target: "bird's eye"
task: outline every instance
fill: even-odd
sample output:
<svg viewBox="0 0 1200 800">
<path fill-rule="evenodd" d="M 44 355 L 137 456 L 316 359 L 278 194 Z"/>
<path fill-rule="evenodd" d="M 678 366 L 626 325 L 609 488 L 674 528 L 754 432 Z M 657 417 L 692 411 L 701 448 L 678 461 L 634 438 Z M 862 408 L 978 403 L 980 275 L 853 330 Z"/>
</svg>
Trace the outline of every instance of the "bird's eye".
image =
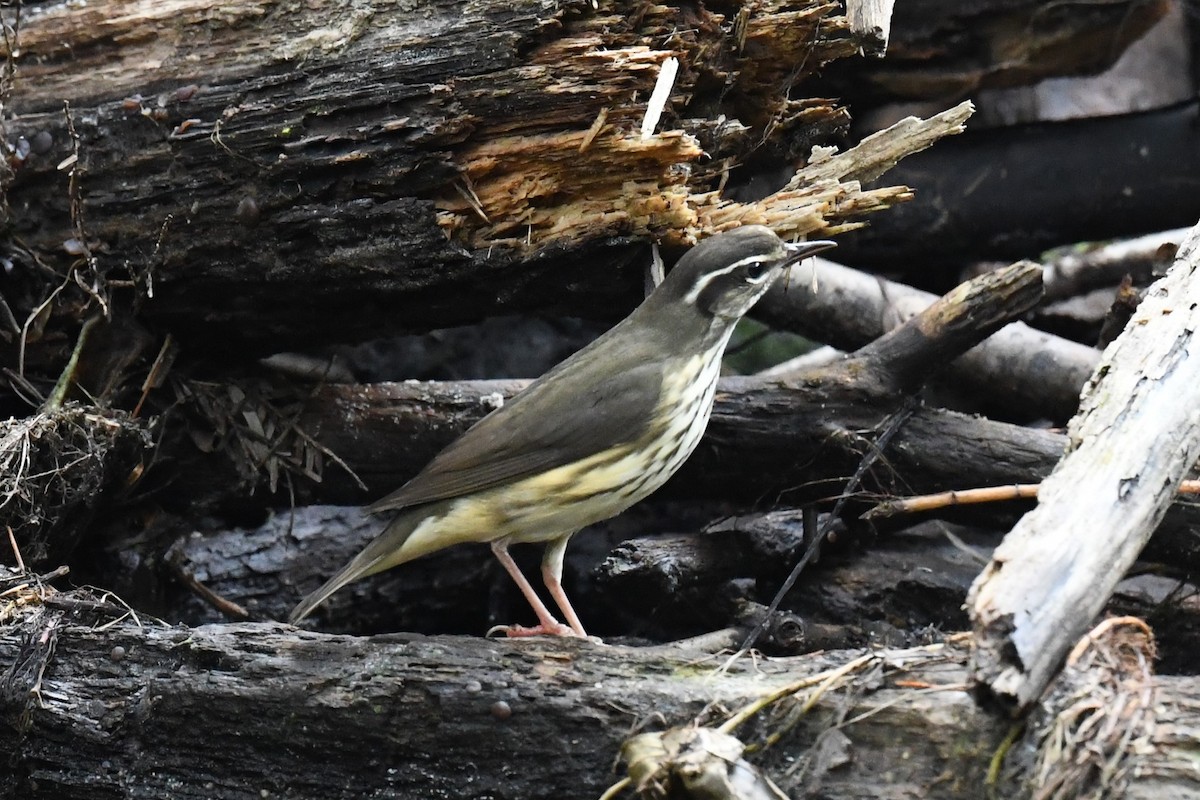
<svg viewBox="0 0 1200 800">
<path fill-rule="evenodd" d="M 748 263 L 745 268 L 747 277 L 752 281 L 758 281 L 767 273 L 768 267 L 767 261 L 759 260 L 755 260 Z"/>
</svg>

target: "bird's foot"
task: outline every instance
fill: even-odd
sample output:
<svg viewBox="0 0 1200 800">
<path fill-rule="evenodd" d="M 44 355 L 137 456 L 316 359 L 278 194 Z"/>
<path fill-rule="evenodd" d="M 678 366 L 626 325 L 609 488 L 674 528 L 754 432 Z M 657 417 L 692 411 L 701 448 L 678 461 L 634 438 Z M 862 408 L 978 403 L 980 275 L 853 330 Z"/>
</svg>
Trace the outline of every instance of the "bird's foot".
<svg viewBox="0 0 1200 800">
<path fill-rule="evenodd" d="M 510 638 L 519 638 L 535 636 L 552 636 L 585 638 L 592 641 L 600 641 L 594 637 L 583 636 L 568 625 L 556 621 L 551 623 L 541 623 L 537 626 L 529 627 L 518 625 L 495 625 L 486 632 L 487 637 L 503 635 Z"/>
</svg>

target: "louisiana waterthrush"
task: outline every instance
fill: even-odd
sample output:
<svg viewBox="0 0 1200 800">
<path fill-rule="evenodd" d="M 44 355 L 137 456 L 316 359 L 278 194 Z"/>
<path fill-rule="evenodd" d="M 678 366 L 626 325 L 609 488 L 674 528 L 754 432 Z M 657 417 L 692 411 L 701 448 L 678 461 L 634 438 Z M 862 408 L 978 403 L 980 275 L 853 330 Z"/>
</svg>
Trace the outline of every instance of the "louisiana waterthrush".
<svg viewBox="0 0 1200 800">
<path fill-rule="evenodd" d="M 461 542 L 486 542 L 532 606 L 540 623 L 535 627 L 504 627 L 508 635 L 586 635 L 560 583 L 566 545 L 574 531 L 613 516 L 654 492 L 680 467 L 697 445 L 709 421 L 723 353 L 735 325 L 790 264 L 835 245 L 827 240 L 786 244 L 765 226 L 746 226 L 710 238 L 689 251 L 638 308 L 614 328 L 542 376 L 505 405 L 489 414 L 447 447 L 406 485 L 368 507 L 369 512 L 400 511 L 387 528 L 351 561 L 294 609 L 289 620 L 295 624 L 341 587 L 355 580 Z M 544 583 L 569 624 L 558 623 L 506 551 L 511 543 L 546 542 L 542 568 Z"/>
</svg>

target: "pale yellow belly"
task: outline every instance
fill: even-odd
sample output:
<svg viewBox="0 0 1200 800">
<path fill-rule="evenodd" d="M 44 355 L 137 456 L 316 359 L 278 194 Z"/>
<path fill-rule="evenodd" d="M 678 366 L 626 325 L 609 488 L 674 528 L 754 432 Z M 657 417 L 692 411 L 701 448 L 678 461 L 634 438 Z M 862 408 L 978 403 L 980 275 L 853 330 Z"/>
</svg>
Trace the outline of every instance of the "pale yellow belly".
<svg viewBox="0 0 1200 800">
<path fill-rule="evenodd" d="M 674 413 L 658 416 L 670 421 L 653 427 L 641 441 L 622 445 L 580 461 L 491 490 L 441 503 L 444 510 L 419 524 L 389 563 L 401 563 L 457 543 L 494 541 L 506 537 L 512 542 L 545 542 L 568 535 L 588 525 L 615 516 L 660 488 L 691 454 L 702 437 L 710 415 L 720 363 L 718 359 L 707 364 L 697 355 L 672 372 L 659 405 L 674 408 Z"/>
</svg>

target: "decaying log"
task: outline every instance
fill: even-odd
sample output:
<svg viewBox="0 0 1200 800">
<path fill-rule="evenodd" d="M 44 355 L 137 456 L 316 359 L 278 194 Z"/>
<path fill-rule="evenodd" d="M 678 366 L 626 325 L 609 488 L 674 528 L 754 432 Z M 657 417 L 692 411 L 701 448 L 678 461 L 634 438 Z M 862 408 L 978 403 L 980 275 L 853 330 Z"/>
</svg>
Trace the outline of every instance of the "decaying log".
<svg viewBox="0 0 1200 800">
<path fill-rule="evenodd" d="M 606 638 L 658 641 L 730 627 L 736 648 L 762 619 L 764 608 L 807 546 L 800 509 L 730 514 L 728 510 L 689 502 L 694 522 L 683 522 L 675 504 L 661 510 L 653 503 L 580 533 L 568 553 L 564 583 L 590 630 Z M 986 563 L 1003 532 L 931 521 L 883 534 L 838 524 L 818 563 L 808 567 L 757 645 L 771 654 L 792 654 L 873 644 L 900 646 L 923 643 L 931 630 L 956 630 L 967 626 L 963 605 L 971 583 Z M 144 532 L 120 542 L 120 560 L 104 567 L 105 584 L 136 607 L 171 621 L 193 625 L 224 621 L 284 619 L 298 601 L 377 535 L 385 522 L 350 507 L 307 506 L 272 516 L 264 524 L 197 534 L 183 519 L 162 534 L 164 543 L 148 546 Z M 320 630 L 361 635 L 396 630 L 477 635 L 496 624 L 532 622 L 526 603 L 483 546 L 456 548 L 348 586 L 318 610 L 310 624 Z M 1158 628 L 1164 671 L 1192 673 L 1191 656 L 1200 641 L 1200 612 L 1187 582 L 1153 575 L 1155 558 L 1184 573 L 1200 565 L 1176 555 L 1191 532 L 1178 526 L 1160 531 L 1148 547 L 1139 574 L 1120 583 L 1108 608 L 1116 613 L 1144 615 Z M 533 548 L 515 548 L 517 560 L 533 572 L 541 555 Z M 1006 518 L 1015 520 L 1027 505 L 1005 505 Z"/>
<path fill-rule="evenodd" d="M 846 653 L 772 662 L 744 662 L 721 678 L 714 673 L 722 660 L 702 653 L 664 649 L 640 650 L 561 641 L 520 642 L 404 635 L 358 638 L 300 633 L 282 626 L 245 624 L 181 629 L 127 623 L 99 631 L 48 608 L 6 628 L 0 642 L 5 661 L 26 667 L 5 676 L 4 717 L 0 740 L 16 768 L 5 774 L 7 792 L 24 797 L 105 797 L 132 787 L 151 795 L 212 800 L 274 794 L 306 798 L 425 797 L 433 786 L 445 797 L 474 797 L 481 791 L 504 798 L 596 797 L 617 778 L 611 772 L 619 745 L 636 727 L 686 724 L 697 717 L 717 721 L 753 699 L 846 660 Z M 920 786 L 948 768 L 967 785 L 979 787 L 987 759 L 1004 728 L 979 711 L 962 688 L 961 654 L 949 660 L 936 648 L 926 656 L 896 655 L 915 677 L 946 688 L 935 693 L 896 689 L 889 678 L 860 695 L 856 680 L 827 694 L 822 705 L 783 740 L 795 757 L 836 717 L 892 705 L 844 731 L 857 757 L 835 770 L 812 762 L 804 780 L 819 780 L 826 797 L 853 797 L 863 791 L 903 726 L 920 725 L 894 786 Z M 778 711 L 759 731 L 786 725 Z M 238 748 L 227 739 L 229 730 L 240 731 Z M 961 796 L 943 784 L 938 797 Z M 967 758 L 960 741 L 976 742 Z M 36 646 L 42 636 L 54 649 Z M 881 661 L 866 677 L 880 675 Z"/>
<path fill-rule="evenodd" d="M 303 596 L 313 590 L 380 532 L 386 519 L 366 515 L 358 507 L 306 506 L 275 514 L 262 523 L 198 532 L 186 519 L 161 521 L 152 538 L 142 531 L 116 539 L 110 547 L 116 554 L 89 568 L 105 578 L 103 584 L 140 609 L 172 622 L 194 625 L 222 621 L 283 621 Z M 494 625 L 529 622 L 530 607 L 483 545 L 450 549 L 348 586 L 316 611 L 305 625 L 329 632 L 363 634 L 397 631 L 480 635 Z M 682 514 L 677 503 L 641 506 L 616 520 L 592 526 L 573 540 L 564 571 L 564 583 L 593 633 L 608 639 L 664 641 L 682 634 L 664 631 L 661 621 L 652 619 L 593 581 L 593 570 L 619 541 L 651 531 L 698 528 L 727 512 L 727 507 L 708 505 L 693 509 L 691 502 Z M 532 574 L 536 573 L 540 548 L 515 547 L 514 558 Z M 715 617 L 706 621 L 694 619 L 684 631 L 706 632 L 721 621 Z M 76 578 L 88 580 L 81 567 Z"/>
<path fill-rule="evenodd" d="M 930 520 L 877 538 L 839 532 L 823 547 L 820 560 L 807 568 L 756 645 L 773 654 L 792 654 L 867 645 L 905 646 L 923 643 L 934 631 L 959 630 L 968 624 L 964 604 L 968 590 L 1001 539 L 1002 533 Z M 801 535 L 800 513 L 793 508 L 762 514 L 748 514 L 717 521 L 698 533 L 641 536 L 623 541 L 593 571 L 601 591 L 615 607 L 637 612 L 654 625 L 643 630 L 690 631 L 707 624 L 733 626 L 731 648 L 742 645 L 789 569 L 800 559 L 809 542 Z M 1193 654 L 1200 643 L 1200 605 L 1194 601 L 1196 586 L 1179 579 L 1154 575 L 1152 562 L 1140 563 L 1134 576 L 1121 580 L 1106 608 L 1106 613 L 1141 616 L 1155 624 L 1158 643 L 1156 669 L 1169 674 L 1196 674 Z M 651 609 L 638 599 L 657 598 Z"/>
<path fill-rule="evenodd" d="M 867 645 L 904 646 L 925 642 L 934 630 L 959 630 L 967 624 L 961 603 L 999 536 L 959 527 L 951 537 L 942 523 L 927 523 L 871 541 L 845 542 L 844 531 L 823 547 L 820 561 L 807 569 L 755 646 L 773 654 L 794 654 Z M 741 515 L 715 523 L 701 533 L 642 536 L 624 541 L 595 568 L 595 580 L 614 605 L 632 612 L 643 598 L 657 598 L 651 607 L 641 609 L 657 630 L 686 631 L 731 625 L 742 632 L 732 646 L 741 646 L 792 566 L 801 558 L 809 542 L 801 535 L 800 512 L 788 509 L 764 514 Z"/>
<path fill-rule="evenodd" d="M 1008 535 L 973 588 L 969 603 L 977 644 L 974 678 L 997 696 L 1021 709 L 1030 706 L 1040 695 L 1071 646 L 1087 628 L 1142 549 L 1171 504 L 1180 481 L 1200 456 L 1200 420 L 1195 413 L 1200 385 L 1200 347 L 1193 336 L 1200 324 L 1200 225 L 1189 234 L 1168 274 L 1152 286 L 1126 330 L 1108 350 L 1084 393 L 1079 414 L 1071 421 L 1067 454 L 1040 488 L 1038 505 Z"/>
<path fill-rule="evenodd" d="M 852 33 L 839 5 L 821 0 L 791 0 L 737 16 L 689 5 L 643 5 L 632 0 L 490 3 L 444 2 L 423 6 L 421 15 L 395 3 L 325 0 L 297 5 L 258 0 L 216 10 L 207 2 L 176 0 L 130 7 L 115 0 L 40 6 L 22 19 L 8 136 L 28 143 L 8 191 L 9 220 L 22 243 L 14 258 L 30 281 L 45 267 L 67 268 L 82 258 L 87 272 L 134 285 L 145 321 L 198 352 L 246 354 L 458 324 L 498 313 L 531 310 L 619 317 L 636 293 L 640 269 L 648 237 L 676 247 L 743 221 L 770 221 L 782 235 L 839 229 L 855 216 L 908 197 L 903 186 L 865 191 L 853 180 L 806 185 L 749 208 L 724 199 L 720 190 L 750 154 L 786 165 L 846 126 L 847 115 L 824 100 L 790 100 L 790 87 L 828 62 L 873 47 L 870 33 Z M 639 132 L 660 67 L 672 57 L 681 65 L 662 125 L 648 136 Z"/>
<path fill-rule="evenodd" d="M 1031 419 L 1039 416 L 1066 421 L 1077 408 L 1079 391 L 1099 360 L 1099 351 L 1034 329 L 1015 321 L 951 362 L 946 369 L 946 379 L 978 399 L 976 407 Z M 772 288 L 754 310 L 755 316 L 779 328 L 789 330 L 843 350 L 860 348 L 934 302 L 935 295 L 815 257 L 793 268 L 787 278 Z"/>
<path fill-rule="evenodd" d="M 136 542 L 122 543 L 122 564 L 111 565 L 105 570 L 111 587 L 137 606 L 166 619 L 191 624 L 235 620 L 284 620 L 301 597 L 318 586 L 380 532 L 383 521 L 354 507 L 307 506 L 274 515 L 261 525 L 200 534 L 176 525 L 173 541 L 139 548 Z M 457 548 L 348 587 L 316 613 L 311 624 L 323 630 L 359 634 L 401 630 L 422 633 L 459 633 L 480 635 L 493 625 L 523 620 L 522 598 L 508 598 L 510 578 L 498 569 L 485 548 Z M 574 568 L 565 572 L 569 585 L 576 584 Z M 582 590 L 576 600 L 586 602 L 591 593 Z"/>
<path fill-rule="evenodd" d="M 665 491 L 671 497 L 714 495 L 750 500 L 785 488 L 796 498 L 816 498 L 831 493 L 806 484 L 849 473 L 867 445 L 861 434 L 873 430 L 895 406 L 840 386 L 744 377 L 722 379 L 718 389 L 716 405 L 705 440 Z M 369 488 L 364 492 L 334 466 L 327 463 L 321 484 L 303 487 L 299 496 L 330 502 L 360 503 L 405 482 L 447 443 L 526 383 L 515 381 L 463 381 L 323 387 L 315 393 L 299 424 L 348 462 Z M 971 485 L 997 485 L 1041 480 L 1060 456 L 1066 438 L 1051 430 L 1027 428 L 929 407 L 918 408 L 900 435 L 901 445 L 888 461 L 919 492 Z M 216 455 L 183 473 L 193 490 L 226 493 L 229 486 L 211 485 L 228 474 Z"/>
<path fill-rule="evenodd" d="M 796 510 L 718 518 L 707 533 L 647 537 L 648 525 L 598 526 L 578 535 L 570 552 L 565 582 L 589 629 L 599 634 L 662 641 L 674 636 L 758 623 L 762 606 L 804 549 Z M 762 646 L 774 653 L 796 653 L 876 643 L 910 644 L 928 628 L 959 629 L 967 623 L 960 609 L 967 590 L 999 536 L 961 532 L 980 554 L 957 548 L 933 525 L 884 537 L 865 549 L 835 546 L 783 607 L 788 612 L 772 623 Z M 165 585 L 180 573 L 142 569 L 126 583 L 113 569 L 110 585 L 132 603 L 166 619 L 194 624 L 244 619 L 234 607 L 246 609 L 254 620 L 284 620 L 296 603 L 378 533 L 382 523 L 351 508 L 307 507 L 297 510 L 294 520 L 284 513 L 253 529 L 235 528 L 202 536 L 182 533 L 166 558 L 201 585 L 172 591 Z M 324 631 L 361 634 L 395 630 L 479 634 L 496 624 L 526 621 L 529 611 L 484 547 L 463 547 L 349 586 L 318 610 L 311 624 Z M 532 568 L 540 553 L 516 548 Z M 739 580 L 758 581 L 756 590 L 728 585 Z M 887 620 L 865 627 L 863 620 Z"/>
<path fill-rule="evenodd" d="M 445 797 L 477 797 L 482 791 L 499 798 L 595 797 L 616 780 L 612 761 L 630 731 L 749 720 L 733 730 L 749 744 L 778 733 L 780 740 L 754 760 L 785 790 L 833 798 L 884 797 L 984 798 L 987 768 L 1012 723 L 978 707 L 966 689 L 966 648 L 961 641 L 904 651 L 830 652 L 798 658 L 743 660 L 721 673 L 722 657 L 667 647 L 636 649 L 565 640 L 514 641 L 398 635 L 365 638 L 314 634 L 270 624 L 237 624 L 186 629 L 112 620 L 126 610 L 73 592 L 33 599 L 6 617 L 0 629 L 0 663 L 10 665 L 0 679 L 0 745 L 9 756 L 0 777 L 5 794 L 31 798 L 106 798 L 128 794 L 212 800 L 280 795 L 301 798 L 411 797 L 435 790 Z M 1156 701 L 1145 709 L 1165 724 L 1148 727 L 1134 758 L 1139 771 L 1156 775 L 1169 796 L 1185 796 L 1195 777 L 1177 769 L 1197 742 L 1193 681 L 1146 676 Z M 789 685 L 796 696 L 753 714 L 747 705 Z"/>
</svg>

